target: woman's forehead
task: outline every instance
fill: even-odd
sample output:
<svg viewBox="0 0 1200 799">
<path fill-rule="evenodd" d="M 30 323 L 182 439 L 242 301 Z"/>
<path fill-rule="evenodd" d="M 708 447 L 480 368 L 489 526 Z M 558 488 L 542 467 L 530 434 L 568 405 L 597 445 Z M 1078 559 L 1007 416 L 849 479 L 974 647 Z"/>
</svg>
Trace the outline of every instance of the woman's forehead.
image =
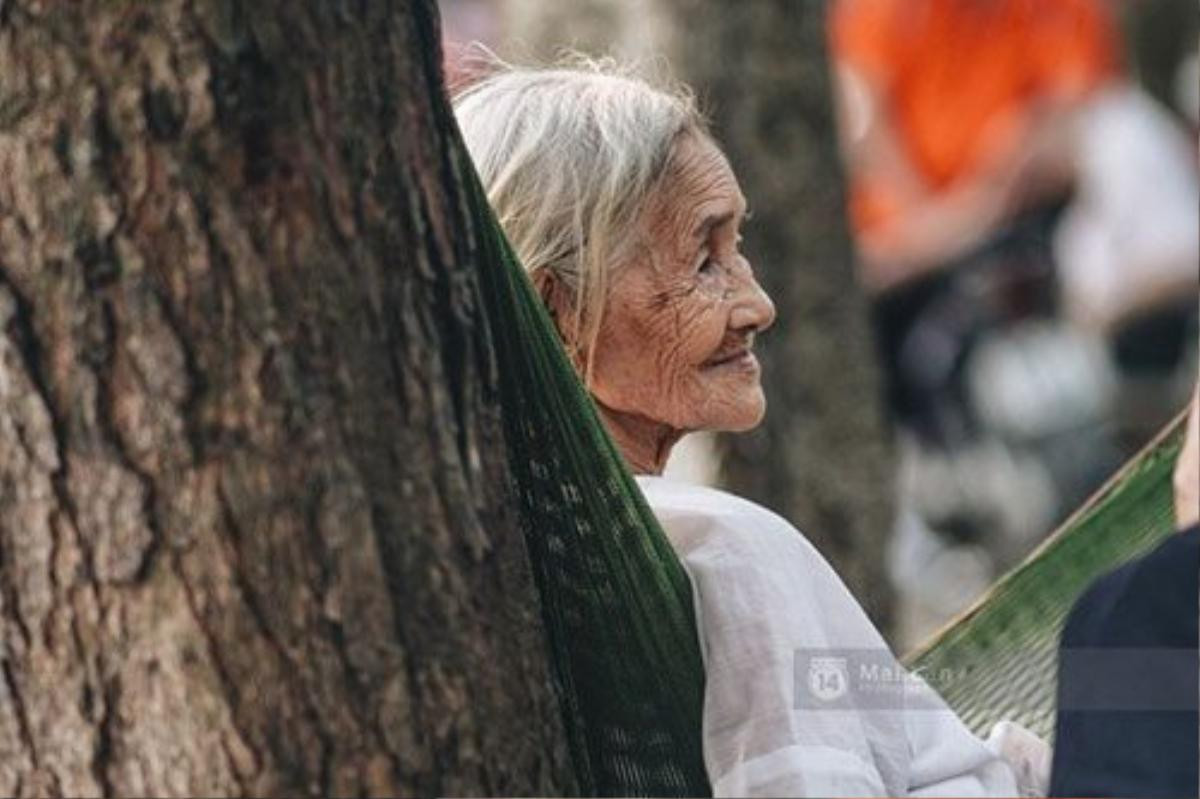
<svg viewBox="0 0 1200 799">
<path fill-rule="evenodd" d="M 727 159 L 721 150 L 707 137 L 692 135 L 681 140 L 675 150 L 668 171 L 668 179 L 676 185 L 677 190 L 687 191 L 700 195 L 733 194 L 735 199 L 744 201 L 734 175 Z"/>
<path fill-rule="evenodd" d="M 680 141 L 672 157 L 663 182 L 660 200 L 673 224 L 683 226 L 690 236 L 701 237 L 714 226 L 743 216 L 746 209 L 746 201 L 725 156 L 707 137 L 688 136 Z"/>
</svg>

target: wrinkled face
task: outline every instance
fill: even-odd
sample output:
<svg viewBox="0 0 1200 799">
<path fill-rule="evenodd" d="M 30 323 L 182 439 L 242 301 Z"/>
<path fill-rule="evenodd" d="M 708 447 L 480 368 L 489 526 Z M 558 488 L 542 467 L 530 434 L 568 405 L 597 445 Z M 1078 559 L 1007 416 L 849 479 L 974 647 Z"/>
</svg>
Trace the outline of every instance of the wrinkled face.
<svg viewBox="0 0 1200 799">
<path fill-rule="evenodd" d="M 642 214 L 631 259 L 616 268 L 594 353 L 592 391 L 601 404 L 685 431 L 704 429 L 739 431 L 756 426 L 765 411 L 759 364 L 752 352 L 755 334 L 771 325 L 775 309 L 753 276 L 750 265 L 739 252 L 740 228 L 747 206 L 727 160 L 711 141 L 697 135 L 686 135 L 678 143 L 663 183 Z"/>
</svg>

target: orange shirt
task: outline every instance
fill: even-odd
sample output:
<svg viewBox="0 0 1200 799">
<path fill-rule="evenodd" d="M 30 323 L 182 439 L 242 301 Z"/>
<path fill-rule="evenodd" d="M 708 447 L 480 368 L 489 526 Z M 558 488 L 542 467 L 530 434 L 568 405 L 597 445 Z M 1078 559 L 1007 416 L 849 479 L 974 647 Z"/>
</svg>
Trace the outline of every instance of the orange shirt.
<svg viewBox="0 0 1200 799">
<path fill-rule="evenodd" d="M 833 56 L 855 68 L 882 96 L 881 108 L 914 170 L 932 190 L 942 189 L 968 174 L 982 160 L 1017 146 L 1025 129 L 1030 101 L 1052 96 L 1068 100 L 1079 98 L 1116 72 L 1118 53 L 1113 24 L 1098 0 L 836 0 L 829 21 Z M 904 211 L 901 202 L 883 181 L 864 174 L 855 175 L 851 192 L 851 213 L 860 231 L 869 229 Z"/>
</svg>

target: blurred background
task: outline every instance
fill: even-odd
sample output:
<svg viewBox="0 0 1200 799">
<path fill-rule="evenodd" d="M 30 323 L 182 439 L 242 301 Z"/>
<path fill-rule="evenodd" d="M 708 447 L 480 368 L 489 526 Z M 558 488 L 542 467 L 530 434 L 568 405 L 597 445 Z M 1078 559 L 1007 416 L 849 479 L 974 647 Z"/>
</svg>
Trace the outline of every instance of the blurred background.
<svg viewBox="0 0 1200 799">
<path fill-rule="evenodd" d="M 476 42 L 508 61 L 545 64 L 570 49 L 636 63 L 651 79 L 678 79 L 695 88 L 751 204 L 745 251 L 779 308 L 778 322 L 760 345 L 769 405 L 763 428 L 737 437 L 690 436 L 676 449 L 667 474 L 730 488 L 788 517 L 823 551 L 901 653 L 919 642 L 978 597 L 995 578 L 1020 560 L 1183 406 L 1197 377 L 1200 210 L 1197 134 L 1200 129 L 1200 3 L 1184 0 L 441 0 L 447 76 L 453 90 L 492 68 Z"/>
</svg>

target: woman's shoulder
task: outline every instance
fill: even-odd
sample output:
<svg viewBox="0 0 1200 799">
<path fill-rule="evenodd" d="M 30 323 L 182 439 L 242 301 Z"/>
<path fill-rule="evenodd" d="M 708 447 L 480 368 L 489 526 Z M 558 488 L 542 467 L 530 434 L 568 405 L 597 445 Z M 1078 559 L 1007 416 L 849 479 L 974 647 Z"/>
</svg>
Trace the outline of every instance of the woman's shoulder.
<svg viewBox="0 0 1200 799">
<path fill-rule="evenodd" d="M 658 513 L 687 516 L 699 516 L 717 518 L 752 519 L 757 523 L 777 527 L 784 527 L 793 532 L 797 532 L 786 520 L 762 506 L 726 491 L 711 487 L 658 476 L 638 475 L 636 480 L 651 507 Z"/>
<path fill-rule="evenodd" d="M 788 640 L 788 647 L 830 645 L 872 647 L 883 645 L 880 637 L 833 568 L 800 531 L 778 515 L 757 504 L 720 490 L 657 477 L 638 477 L 639 484 L 651 508 L 692 579 L 703 614 L 708 620 L 706 639 L 718 634 L 716 630 L 758 630 L 771 647 Z M 739 638 L 739 648 L 761 646 Z"/>
<path fill-rule="evenodd" d="M 821 557 L 800 531 L 779 515 L 756 503 L 718 489 L 655 476 L 638 476 L 637 481 L 650 507 L 674 545 L 685 553 L 699 546 L 718 546 L 724 549 L 749 549 L 757 551 L 781 547 L 793 549 L 807 557 Z"/>
</svg>

